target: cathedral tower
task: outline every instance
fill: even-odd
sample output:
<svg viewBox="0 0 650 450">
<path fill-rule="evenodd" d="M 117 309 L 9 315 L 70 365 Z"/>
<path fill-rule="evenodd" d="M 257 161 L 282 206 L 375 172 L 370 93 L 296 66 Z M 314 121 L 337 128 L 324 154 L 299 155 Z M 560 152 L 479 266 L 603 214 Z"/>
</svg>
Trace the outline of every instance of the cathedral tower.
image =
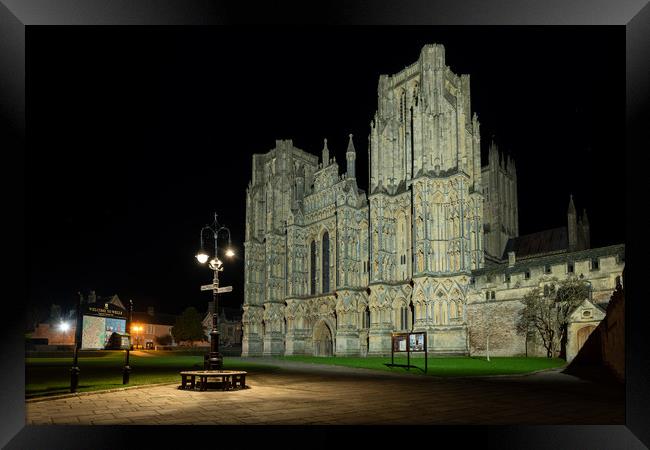
<svg viewBox="0 0 650 450">
<path fill-rule="evenodd" d="M 483 212 L 485 252 L 487 258 L 493 262 L 497 262 L 505 257 L 504 252 L 508 239 L 519 236 L 518 223 L 517 190 L 517 176 L 515 164 L 511 157 L 500 152 L 493 140 L 489 146 L 488 157 L 488 165 L 482 168 L 482 174 Z"/>
<path fill-rule="evenodd" d="M 483 198 L 481 187 L 480 130 L 477 116 L 471 112 L 469 75 L 457 75 L 446 65 L 444 46 L 435 44 L 424 46 L 417 62 L 393 75 L 381 75 L 378 84 L 378 108 L 370 127 L 370 184 L 369 189 L 371 250 L 370 285 L 371 311 L 373 302 L 379 307 L 383 295 L 411 298 L 399 326 L 428 331 L 436 336 L 435 352 L 465 355 L 467 351 L 464 313 L 465 293 L 471 272 L 484 266 L 483 236 Z M 390 343 L 390 323 L 381 321 L 370 328 L 370 354 L 380 354 Z"/>
<path fill-rule="evenodd" d="M 317 169 L 318 158 L 294 146 L 292 140 L 278 140 L 274 149 L 265 154 L 257 154 L 253 156 L 252 178 L 246 193 L 245 272 L 244 312 L 243 316 L 244 332 L 242 343 L 242 355 L 277 354 L 282 353 L 284 326 L 284 301 L 287 291 L 287 225 L 295 210 L 302 207 L 305 185 L 310 185 Z"/>
</svg>

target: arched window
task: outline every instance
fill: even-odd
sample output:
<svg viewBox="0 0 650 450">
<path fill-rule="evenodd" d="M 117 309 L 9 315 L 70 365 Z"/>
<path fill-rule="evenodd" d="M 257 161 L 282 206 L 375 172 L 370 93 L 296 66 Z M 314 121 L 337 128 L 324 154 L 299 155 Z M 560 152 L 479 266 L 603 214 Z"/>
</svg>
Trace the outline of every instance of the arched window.
<svg viewBox="0 0 650 450">
<path fill-rule="evenodd" d="M 316 275 L 316 243 L 313 239 L 311 242 L 310 251 L 311 267 L 310 265 L 311 273 L 311 284 L 310 291 L 311 295 L 316 295 L 316 280 L 317 282 Z"/>
<path fill-rule="evenodd" d="M 328 232 L 325 232 L 322 238 L 322 292 L 326 293 L 330 291 L 330 275 L 329 271 L 330 263 L 330 255 L 329 236 Z"/>
<path fill-rule="evenodd" d="M 407 257 L 406 255 L 408 247 L 408 239 L 406 221 L 406 217 L 404 213 L 399 213 L 397 220 L 397 229 L 398 233 L 397 240 L 397 253 L 399 257 L 398 279 L 402 280 L 406 279 L 407 275 Z"/>
<path fill-rule="evenodd" d="M 405 305 L 400 308 L 400 330 L 404 330 L 408 329 L 408 309 Z"/>
<path fill-rule="evenodd" d="M 368 306 L 366 306 L 364 313 L 364 328 L 370 328 L 370 311 Z"/>
</svg>

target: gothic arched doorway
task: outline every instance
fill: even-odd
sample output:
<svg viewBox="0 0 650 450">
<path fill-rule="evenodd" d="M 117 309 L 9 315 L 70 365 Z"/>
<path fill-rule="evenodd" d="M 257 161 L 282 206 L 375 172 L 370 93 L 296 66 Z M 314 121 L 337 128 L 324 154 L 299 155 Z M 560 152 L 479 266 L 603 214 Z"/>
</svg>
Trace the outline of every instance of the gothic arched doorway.
<svg viewBox="0 0 650 450">
<path fill-rule="evenodd" d="M 333 356 L 333 342 L 332 333 L 329 327 L 325 321 L 321 321 L 314 329 L 314 343 L 313 352 L 314 356 Z"/>
<path fill-rule="evenodd" d="M 577 345 L 576 352 L 580 351 L 590 335 L 596 327 L 592 325 L 588 325 L 578 330 L 577 335 Z"/>
</svg>

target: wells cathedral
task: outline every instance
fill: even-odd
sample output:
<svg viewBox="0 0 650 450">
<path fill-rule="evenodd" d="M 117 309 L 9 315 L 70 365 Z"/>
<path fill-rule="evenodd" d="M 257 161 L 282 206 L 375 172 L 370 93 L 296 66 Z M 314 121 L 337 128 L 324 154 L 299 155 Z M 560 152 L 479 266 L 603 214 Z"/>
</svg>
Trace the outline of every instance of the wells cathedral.
<svg viewBox="0 0 650 450">
<path fill-rule="evenodd" d="M 539 341 L 517 334 L 515 324 L 525 293 L 551 277 L 579 276 L 589 282 L 592 294 L 572 314 L 566 354 L 570 360 L 605 314 L 604 310 L 624 268 L 624 244 L 591 249 L 587 212 L 577 212 L 572 198 L 568 198 L 567 226 L 520 236 L 518 226 L 517 170 L 514 162 L 491 143 L 486 167 L 481 165 L 480 125 L 476 114 L 470 110 L 470 75 L 457 75 L 445 64 L 445 51 L 442 45 L 425 45 L 417 62 L 393 75 L 379 76 L 377 110 L 370 124 L 368 156 L 369 182 L 367 192 L 357 185 L 355 163 L 359 153 L 350 134 L 344 170 L 331 156 L 325 139 L 321 158 L 294 146 L 291 140 L 278 140 L 273 150 L 253 156 L 252 175 L 246 194 L 245 280 L 242 356 L 273 355 L 363 356 L 390 355 L 392 331 L 427 331 L 428 353 L 443 355 L 485 355 L 488 339 L 491 356 L 544 355 Z"/>
</svg>

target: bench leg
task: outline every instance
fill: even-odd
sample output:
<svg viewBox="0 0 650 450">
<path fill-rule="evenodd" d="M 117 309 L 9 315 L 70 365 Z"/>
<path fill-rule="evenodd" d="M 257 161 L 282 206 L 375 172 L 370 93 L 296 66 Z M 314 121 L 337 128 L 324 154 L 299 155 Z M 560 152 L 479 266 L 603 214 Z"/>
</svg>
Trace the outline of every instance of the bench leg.
<svg viewBox="0 0 650 450">
<path fill-rule="evenodd" d="M 207 377 L 201 377 L 200 381 L 201 383 L 201 385 L 200 390 L 203 391 L 207 390 Z"/>
<path fill-rule="evenodd" d="M 193 375 L 191 377 L 191 389 L 194 390 L 195 388 L 195 383 L 196 377 L 197 376 Z"/>
<path fill-rule="evenodd" d="M 181 389 L 186 389 L 187 379 L 185 375 L 182 375 L 182 382 Z"/>
<path fill-rule="evenodd" d="M 240 386 L 242 389 L 246 387 L 245 380 L 245 375 L 241 375 L 240 382 Z"/>
</svg>

